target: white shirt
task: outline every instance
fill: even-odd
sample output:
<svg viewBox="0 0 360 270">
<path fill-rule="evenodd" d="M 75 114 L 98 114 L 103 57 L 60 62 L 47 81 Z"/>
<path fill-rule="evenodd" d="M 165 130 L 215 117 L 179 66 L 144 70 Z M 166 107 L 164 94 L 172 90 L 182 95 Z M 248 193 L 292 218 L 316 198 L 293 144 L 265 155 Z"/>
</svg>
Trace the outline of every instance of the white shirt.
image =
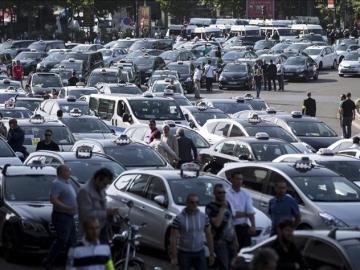
<svg viewBox="0 0 360 270">
<path fill-rule="evenodd" d="M 283 64 L 280 63 L 276 65 L 277 69 L 277 73 L 278 75 L 282 75 L 284 72 L 284 68 Z"/>
<path fill-rule="evenodd" d="M 196 82 L 196 80 L 201 81 L 202 73 L 201 69 L 197 68 L 196 67 L 193 77 L 193 78 Z"/>
<path fill-rule="evenodd" d="M 208 64 L 206 64 L 204 68 L 205 70 L 205 76 L 208 78 L 213 78 L 214 76 L 214 68 Z"/>
<path fill-rule="evenodd" d="M 255 212 L 253 208 L 253 204 L 252 199 L 248 191 L 244 190 L 244 188 L 241 188 L 239 192 L 237 192 L 232 188 L 228 190 L 226 194 L 226 198 L 231 208 L 233 216 L 235 216 L 237 211 L 238 212 L 244 212 L 248 214 L 255 214 Z M 234 225 L 244 224 L 248 224 L 248 220 L 247 216 L 242 218 L 234 218 Z"/>
</svg>

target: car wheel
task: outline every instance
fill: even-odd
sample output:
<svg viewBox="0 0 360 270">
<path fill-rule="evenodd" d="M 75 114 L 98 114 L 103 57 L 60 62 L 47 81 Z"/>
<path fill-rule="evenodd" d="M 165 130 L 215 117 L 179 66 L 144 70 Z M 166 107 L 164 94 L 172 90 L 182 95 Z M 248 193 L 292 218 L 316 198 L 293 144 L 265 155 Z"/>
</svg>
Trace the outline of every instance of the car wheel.
<svg viewBox="0 0 360 270">
<path fill-rule="evenodd" d="M 338 61 L 334 60 L 332 68 L 335 70 L 337 67 L 337 62 Z"/>
<path fill-rule="evenodd" d="M 6 261 L 11 262 L 15 261 L 18 257 L 18 245 L 19 243 L 17 235 L 14 229 L 8 225 L 4 228 L 3 233 L 3 255 Z"/>
<path fill-rule="evenodd" d="M 321 61 L 319 64 L 319 70 L 322 70 L 323 67 L 323 63 Z"/>
<path fill-rule="evenodd" d="M 339 74 L 340 77 L 344 77 L 344 74 Z"/>
</svg>

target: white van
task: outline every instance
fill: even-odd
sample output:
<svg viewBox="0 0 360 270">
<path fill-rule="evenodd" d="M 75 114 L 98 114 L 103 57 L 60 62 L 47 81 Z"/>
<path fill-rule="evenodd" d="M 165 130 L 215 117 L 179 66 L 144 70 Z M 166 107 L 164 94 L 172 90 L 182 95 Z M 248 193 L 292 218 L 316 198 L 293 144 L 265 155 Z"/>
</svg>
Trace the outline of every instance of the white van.
<svg viewBox="0 0 360 270">
<path fill-rule="evenodd" d="M 300 36 L 306 34 L 314 33 L 315 34 L 321 34 L 325 42 L 327 42 L 327 37 L 326 33 L 320 25 L 314 24 L 293 24 L 291 27 L 292 30 L 294 30 L 295 34 Z"/>
<path fill-rule="evenodd" d="M 150 92 L 145 94 L 142 96 L 124 95 L 120 96 L 113 96 L 101 94 L 94 94 L 90 95 L 89 104 L 90 109 L 118 134 L 122 133 L 126 128 L 133 124 L 148 124 L 149 120 L 154 120 L 160 123 L 167 120 L 172 120 L 177 124 L 188 125 L 188 122 L 185 118 L 180 108 L 172 98 L 160 97 L 153 96 Z"/>
<path fill-rule="evenodd" d="M 270 32 L 270 36 L 271 36 L 275 33 L 273 32 L 277 32 L 280 38 L 280 41 L 285 40 L 293 40 L 297 37 L 295 33 L 291 28 L 287 27 L 279 27 L 267 26 L 263 26 L 265 27 L 260 27 L 261 31 L 261 35 L 265 37 L 268 32 Z"/>
<path fill-rule="evenodd" d="M 260 28 L 259 26 L 251 25 L 232 25 L 230 31 L 235 34 L 239 36 L 260 36 L 261 32 L 260 33 Z"/>
</svg>

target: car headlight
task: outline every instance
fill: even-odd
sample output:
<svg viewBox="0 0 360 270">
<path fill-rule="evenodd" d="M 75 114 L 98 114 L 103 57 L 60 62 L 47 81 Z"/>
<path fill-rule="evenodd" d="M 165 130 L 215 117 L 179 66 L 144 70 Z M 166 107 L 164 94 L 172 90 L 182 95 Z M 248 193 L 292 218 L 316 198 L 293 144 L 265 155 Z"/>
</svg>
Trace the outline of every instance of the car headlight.
<svg viewBox="0 0 360 270">
<path fill-rule="evenodd" d="M 37 69 L 41 68 L 41 66 L 39 62 L 36 67 Z"/>
<path fill-rule="evenodd" d="M 47 233 L 47 232 L 43 225 L 42 225 L 38 223 L 27 221 L 23 221 L 23 225 L 24 231 L 34 233 Z"/>
<path fill-rule="evenodd" d="M 320 212 L 319 215 L 325 224 L 330 227 L 348 227 L 348 225 L 346 223 L 339 219 L 325 212 Z"/>
</svg>

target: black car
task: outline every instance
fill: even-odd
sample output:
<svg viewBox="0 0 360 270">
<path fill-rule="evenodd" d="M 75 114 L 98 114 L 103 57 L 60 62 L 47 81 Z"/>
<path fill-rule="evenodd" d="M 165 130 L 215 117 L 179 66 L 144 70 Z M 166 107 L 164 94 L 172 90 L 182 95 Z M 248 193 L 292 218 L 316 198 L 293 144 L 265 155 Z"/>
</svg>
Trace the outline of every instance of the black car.
<svg viewBox="0 0 360 270">
<path fill-rule="evenodd" d="M 147 78 L 150 78 L 153 72 L 153 71 L 161 69 L 165 67 L 165 63 L 163 59 L 161 57 L 157 56 L 153 56 L 146 54 L 142 56 L 134 59 L 133 58 L 133 62 L 137 67 L 140 74 L 140 82 L 142 83 L 146 82 Z"/>
<path fill-rule="evenodd" d="M 177 72 L 179 76 L 179 80 L 181 83 L 183 87 L 187 92 L 188 93 L 192 93 L 194 89 L 194 85 L 192 80 L 194 72 L 194 66 L 190 61 L 186 61 L 182 62 L 183 61 L 179 61 L 177 62 L 173 62 L 169 63 L 166 67 L 170 70 L 172 70 L 177 71 Z"/>
<path fill-rule="evenodd" d="M 104 63 L 103 58 L 101 52 L 96 52 L 90 51 L 88 52 L 68 52 L 66 58 L 68 60 L 74 59 L 77 60 L 81 60 L 84 62 L 84 66 L 85 68 L 83 72 L 84 73 L 84 77 L 88 75 L 93 70 L 97 68 L 104 67 Z"/>
<path fill-rule="evenodd" d="M 15 59 L 16 55 L 25 50 L 29 50 L 26 48 L 36 40 L 9 40 L 2 43 L 0 45 L 0 52 L 3 53 L 9 53 L 13 59 L 14 57 Z"/>
<path fill-rule="evenodd" d="M 221 73 L 219 79 L 219 89 L 231 88 L 244 89 L 251 89 L 252 85 L 253 75 L 253 71 L 250 65 L 241 63 L 229 63 L 227 64 L 226 64 Z"/>
<path fill-rule="evenodd" d="M 36 70 L 38 71 L 47 72 L 48 72 L 56 65 L 60 63 L 61 61 L 65 59 L 66 55 L 64 51 L 57 51 L 59 52 L 54 52 L 50 54 L 46 57 L 39 63 L 38 62 Z"/>
<path fill-rule="evenodd" d="M 28 47 L 28 49 L 33 50 L 39 52 L 47 52 L 52 49 L 65 49 L 65 46 L 64 41 L 60 40 L 41 40 L 31 43 Z"/>
<path fill-rule="evenodd" d="M 232 50 L 227 52 L 222 56 L 222 60 L 225 64 L 235 62 L 239 59 L 242 58 L 250 58 L 254 57 L 255 52 L 252 52 L 244 50 Z"/>
<path fill-rule="evenodd" d="M 172 39 L 141 39 L 136 41 L 129 47 L 128 51 L 130 52 L 142 49 L 142 48 L 147 49 L 169 50 L 171 50 L 173 41 Z"/>
<path fill-rule="evenodd" d="M 279 139 L 269 138 L 269 134 L 260 132 L 255 135 L 255 137 L 234 137 L 225 139 L 213 145 L 208 149 L 202 150 L 200 154 L 200 162 L 204 171 L 210 172 L 216 174 L 222 169 L 225 163 L 232 162 L 238 162 L 243 160 L 256 161 L 272 161 L 282 155 L 299 153 L 300 151 L 290 143 Z"/>
<path fill-rule="evenodd" d="M 184 61 L 190 61 L 195 59 L 196 58 L 194 54 L 191 51 L 187 50 L 171 50 L 163 52 L 159 55 L 166 63 L 167 64 L 171 62 Z"/>
<path fill-rule="evenodd" d="M 63 86 L 61 78 L 58 74 L 52 73 L 42 72 L 39 72 L 32 74 L 30 80 L 30 85 L 27 86 L 28 90 L 34 95 L 44 95 L 50 93 L 54 89 L 55 89 L 59 92 L 62 88 Z"/>
<path fill-rule="evenodd" d="M 23 51 L 16 56 L 14 60 L 16 61 L 19 60 L 24 70 L 24 75 L 28 75 L 31 71 L 36 69 L 38 63 L 40 63 L 44 57 L 46 57 L 47 54 L 43 52 L 29 51 Z"/>
<path fill-rule="evenodd" d="M 285 79 L 293 80 L 296 79 L 301 79 L 305 81 L 309 81 L 312 77 L 315 81 L 316 80 L 318 79 L 319 71 L 317 63 L 311 58 L 310 57 L 302 56 L 297 56 L 293 57 L 289 57 L 284 64 L 285 75 Z"/>
<path fill-rule="evenodd" d="M 248 104 L 244 102 L 246 101 L 242 98 L 234 99 L 236 98 L 230 99 L 223 99 L 219 98 L 221 99 L 204 99 L 200 102 L 206 104 L 207 106 L 219 109 L 225 113 L 229 115 L 234 114 L 240 111 L 247 110 L 252 110 L 253 108 Z"/>
<path fill-rule="evenodd" d="M 13 166 L 5 165 L 2 170 L 0 176 L 0 206 L 0 234 L 3 251 L 3 256 L 8 260 L 12 260 L 19 259 L 18 254 L 22 253 L 39 254 L 44 254 L 48 251 L 55 236 L 54 226 L 51 223 L 52 206 L 49 200 L 50 187 L 56 176 L 56 170 L 52 167 L 45 167 L 35 163 L 31 166 Z M 71 179 L 70 182 L 77 192 L 79 188 L 79 184 Z"/>
<path fill-rule="evenodd" d="M 268 50 L 272 48 L 277 42 L 275 40 L 267 39 L 265 40 L 260 40 L 256 42 L 255 41 L 254 48 L 255 51 L 259 50 L 263 50 L 267 49 Z"/>
</svg>

